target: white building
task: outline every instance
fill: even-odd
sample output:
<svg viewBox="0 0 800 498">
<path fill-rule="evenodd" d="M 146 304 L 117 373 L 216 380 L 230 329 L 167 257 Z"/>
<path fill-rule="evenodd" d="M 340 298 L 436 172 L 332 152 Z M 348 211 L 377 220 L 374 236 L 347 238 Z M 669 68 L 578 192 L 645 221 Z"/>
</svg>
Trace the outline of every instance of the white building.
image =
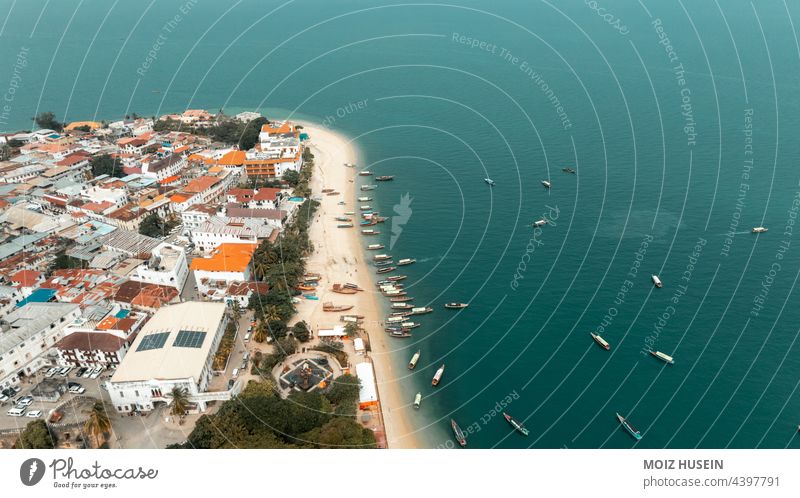
<svg viewBox="0 0 800 498">
<path fill-rule="evenodd" d="M 184 233 L 188 234 L 217 214 L 217 208 L 206 204 L 195 204 L 180 213 Z"/>
<path fill-rule="evenodd" d="M 186 389 L 190 401 L 196 404 L 200 411 L 204 411 L 208 401 L 229 399 L 234 392 L 206 393 L 212 377 L 212 362 L 227 323 L 224 303 L 187 302 L 159 309 L 139 333 L 107 386 L 112 403 L 119 412 L 150 411 L 159 403 L 170 404 L 169 394 L 175 386 Z"/>
<path fill-rule="evenodd" d="M 154 178 L 160 181 L 172 176 L 177 175 L 186 165 L 186 158 L 180 155 L 174 154 L 166 158 L 150 162 L 142 165 L 142 176 Z"/>
<path fill-rule="evenodd" d="M 191 266 L 200 294 L 212 300 L 222 300 L 226 297 L 228 287 L 235 282 L 247 282 L 251 280 L 251 261 L 257 245 L 252 244 L 224 243 L 212 252 L 211 257 L 201 258 L 196 258 L 192 261 Z"/>
<path fill-rule="evenodd" d="M 98 204 L 108 202 L 112 203 L 115 208 L 118 209 L 124 206 L 128 201 L 128 194 L 123 188 L 105 188 L 101 186 L 92 186 L 82 190 L 80 196 L 90 202 Z"/>
<path fill-rule="evenodd" d="M 268 239 L 272 234 L 274 229 L 267 220 L 255 218 L 245 218 L 241 217 L 233 218 L 214 216 L 191 231 L 191 239 L 199 251 L 209 253 L 223 244 L 256 244 L 263 240 Z"/>
<path fill-rule="evenodd" d="M 136 268 L 129 278 L 135 281 L 175 287 L 180 292 L 183 288 L 188 276 L 188 270 L 187 259 L 184 251 L 182 247 L 166 243 L 162 243 L 151 251 L 151 256 L 149 260 Z"/>
<path fill-rule="evenodd" d="M 63 335 L 63 328 L 72 324 L 82 316 L 78 304 L 64 303 L 30 303 L 10 313 L 0 325 L 0 384 L 3 388 L 19 383 L 22 378 L 30 376 L 43 366 L 52 364 L 45 354 Z"/>
</svg>

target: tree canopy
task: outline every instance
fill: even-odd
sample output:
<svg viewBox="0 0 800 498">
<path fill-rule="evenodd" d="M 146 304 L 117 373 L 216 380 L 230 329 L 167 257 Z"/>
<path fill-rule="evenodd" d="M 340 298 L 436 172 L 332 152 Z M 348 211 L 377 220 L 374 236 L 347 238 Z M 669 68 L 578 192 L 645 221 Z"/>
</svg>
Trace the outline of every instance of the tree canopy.
<svg viewBox="0 0 800 498">
<path fill-rule="evenodd" d="M 121 166 L 114 158 L 107 154 L 104 154 L 94 157 L 89 161 L 93 176 L 97 177 L 103 174 L 119 178 L 125 176 Z"/>
<path fill-rule="evenodd" d="M 39 419 L 29 422 L 23 431 L 19 435 L 15 443 L 14 448 L 21 449 L 51 449 L 55 447 L 56 443 L 55 435 L 50 432 L 44 420 Z"/>
<path fill-rule="evenodd" d="M 45 129 L 49 129 L 57 131 L 62 131 L 64 124 L 56 120 L 54 112 L 47 111 L 38 114 L 34 119 L 36 123 L 40 128 Z"/>
</svg>

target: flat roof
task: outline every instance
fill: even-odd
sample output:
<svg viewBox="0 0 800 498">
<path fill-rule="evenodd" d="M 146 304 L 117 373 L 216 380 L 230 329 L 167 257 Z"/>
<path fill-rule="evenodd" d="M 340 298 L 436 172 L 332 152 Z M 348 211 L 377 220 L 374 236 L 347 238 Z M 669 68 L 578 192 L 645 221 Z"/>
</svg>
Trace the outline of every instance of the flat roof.
<svg viewBox="0 0 800 498">
<path fill-rule="evenodd" d="M 195 382 L 199 381 L 204 366 L 208 358 L 212 354 L 211 347 L 215 333 L 224 316 L 226 305 L 222 303 L 188 302 L 160 308 L 143 327 L 111 379 L 112 383 L 130 382 L 154 380 L 168 380 L 192 378 Z M 192 335 L 185 332 L 197 332 Z"/>
</svg>

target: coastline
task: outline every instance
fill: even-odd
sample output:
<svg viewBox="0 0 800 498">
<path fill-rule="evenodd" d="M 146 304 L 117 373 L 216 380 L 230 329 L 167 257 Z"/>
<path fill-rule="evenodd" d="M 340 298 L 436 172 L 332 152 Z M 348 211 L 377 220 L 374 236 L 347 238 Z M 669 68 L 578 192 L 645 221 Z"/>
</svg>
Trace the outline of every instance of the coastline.
<svg viewBox="0 0 800 498">
<path fill-rule="evenodd" d="M 320 205 L 309 229 L 309 236 L 314 246 L 314 252 L 306 259 L 308 271 L 322 274 L 322 284 L 317 292 L 319 301 L 302 301 L 297 307 L 299 317 L 305 320 L 314 330 L 339 324 L 338 314 L 322 312 L 322 303 L 328 301 L 355 306 L 352 312 L 365 316 L 364 327 L 369 335 L 371 351 L 369 355 L 373 363 L 388 448 L 420 448 L 419 440 L 404 409 L 410 404 L 403 400 L 392 360 L 390 340 L 382 330 L 382 309 L 366 257 L 364 247 L 365 241 L 360 234 L 358 215 L 353 216 L 354 227 L 350 229 L 336 229 L 334 218 L 356 208 L 356 168 L 345 167 L 344 163 L 358 163 L 361 159 L 359 152 L 352 142 L 342 135 L 310 122 L 296 121 L 310 137 L 310 148 L 314 156 L 315 169 L 311 181 L 312 197 L 320 199 Z M 344 295 L 331 292 L 333 283 L 354 282 L 365 291 L 352 295 Z M 341 193 L 335 197 L 322 194 L 322 188 L 332 188 Z M 343 207 L 337 204 L 342 200 L 347 203 Z"/>
</svg>

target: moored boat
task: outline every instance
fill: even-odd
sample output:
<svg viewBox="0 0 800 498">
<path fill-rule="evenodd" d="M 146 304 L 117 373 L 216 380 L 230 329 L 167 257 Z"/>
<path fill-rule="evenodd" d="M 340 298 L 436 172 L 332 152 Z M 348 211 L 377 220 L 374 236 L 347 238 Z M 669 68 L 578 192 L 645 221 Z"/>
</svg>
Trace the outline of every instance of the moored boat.
<svg viewBox="0 0 800 498">
<path fill-rule="evenodd" d="M 352 221 L 350 218 L 341 216 L 342 217 L 336 217 L 335 219 L 336 221 L 345 222 L 350 222 Z"/>
<path fill-rule="evenodd" d="M 590 333 L 592 338 L 593 338 L 596 343 L 606 350 L 610 350 L 611 348 L 608 342 L 603 339 L 600 335 L 594 333 Z"/>
<path fill-rule="evenodd" d="M 661 281 L 657 275 L 652 275 L 651 278 L 654 284 L 657 288 L 662 288 L 663 286 L 662 282 Z"/>
<path fill-rule="evenodd" d="M 454 419 L 451 419 L 451 426 L 455 436 L 456 440 L 461 447 L 466 447 L 467 443 L 466 439 L 463 432 Z"/>
<path fill-rule="evenodd" d="M 368 202 L 372 200 L 372 198 L 370 197 L 358 197 L 357 201 L 358 200 L 360 202 Z"/>
<path fill-rule="evenodd" d="M 375 178 L 377 182 L 378 181 L 390 181 L 394 179 L 394 176 L 386 175 L 381 175 L 383 176 L 378 176 Z"/>
<path fill-rule="evenodd" d="M 417 351 L 412 357 L 408 365 L 408 369 L 413 370 L 416 366 L 418 362 L 421 355 L 421 350 L 417 350 Z"/>
<path fill-rule="evenodd" d="M 550 182 L 546 180 L 542 180 L 541 182 L 544 187 L 549 189 L 550 187 L 551 189 L 551 184 Z"/>
<path fill-rule="evenodd" d="M 469 305 L 468 303 L 452 302 L 451 303 L 447 303 L 443 306 L 447 309 L 463 309 L 468 307 Z"/>
<path fill-rule="evenodd" d="M 495 183 L 492 179 L 488 178 L 484 178 L 484 182 L 491 186 L 494 186 L 495 184 Z"/>
<path fill-rule="evenodd" d="M 414 407 L 415 409 L 419 409 L 421 404 L 422 396 L 421 392 L 418 392 L 415 397 L 414 403 Z"/>
<path fill-rule="evenodd" d="M 436 372 L 432 380 L 432 386 L 437 386 L 440 382 L 445 369 L 445 365 L 443 363 Z"/>
<path fill-rule="evenodd" d="M 396 267 L 392 266 L 388 266 L 386 267 L 382 267 L 377 269 L 377 274 L 381 274 L 391 272 L 396 270 Z"/>
<path fill-rule="evenodd" d="M 337 224 L 337 228 L 352 228 L 354 224 L 350 223 L 340 223 L 342 224 Z"/>
<path fill-rule="evenodd" d="M 403 280 L 407 278 L 407 276 L 405 275 L 398 275 L 394 276 L 391 276 L 386 278 L 391 282 L 394 282 Z"/>
<path fill-rule="evenodd" d="M 371 244 L 366 248 L 369 250 L 379 250 L 384 248 L 385 246 L 382 244 Z"/>
<path fill-rule="evenodd" d="M 400 302 L 402 303 L 392 303 L 391 306 L 392 309 L 409 309 L 409 310 L 414 307 L 408 303 L 404 303 Z"/>
<path fill-rule="evenodd" d="M 405 322 L 401 322 L 400 325 L 402 328 L 411 329 L 417 328 L 421 326 L 419 323 L 411 321 L 407 321 Z"/>
<path fill-rule="evenodd" d="M 323 305 L 323 311 L 330 312 L 338 312 L 347 311 L 353 308 L 353 305 L 336 305 L 331 302 L 324 302 Z"/>
<path fill-rule="evenodd" d="M 374 190 L 376 187 L 376 185 L 362 185 L 360 188 L 361 191 L 365 191 Z"/>
<path fill-rule="evenodd" d="M 408 338 L 412 336 L 412 335 L 409 331 L 405 330 L 392 330 L 388 332 L 391 337 L 402 338 Z"/>
<path fill-rule="evenodd" d="M 515 430 L 528 437 L 529 432 L 527 428 L 520 422 L 507 413 L 503 412 L 504 417 Z"/>
<path fill-rule="evenodd" d="M 574 174 L 577 172 L 572 168 L 568 167 L 564 167 L 563 169 L 562 167 L 562 171 L 566 173 Z"/>
<path fill-rule="evenodd" d="M 615 413 L 621 425 L 625 428 L 627 432 L 637 440 L 641 440 L 642 436 L 641 432 L 633 427 L 626 418 L 622 416 L 618 413 Z"/>
<path fill-rule="evenodd" d="M 388 260 L 392 258 L 390 255 L 384 254 L 377 254 L 373 256 L 373 260 L 376 261 Z"/>
<path fill-rule="evenodd" d="M 372 236 L 374 235 L 378 235 L 382 232 L 371 229 L 362 229 L 361 232 L 364 235 L 368 235 Z"/>
<path fill-rule="evenodd" d="M 404 295 L 398 295 L 395 297 L 390 297 L 390 302 L 405 302 L 412 301 L 414 298 L 410 296 Z M 396 291 L 399 292 L 405 292 L 403 291 Z"/>
<path fill-rule="evenodd" d="M 332 291 L 336 293 L 345 294 L 354 294 L 360 291 L 356 288 L 347 287 L 347 286 L 341 284 L 335 283 L 334 285 L 333 283 Z"/>
<path fill-rule="evenodd" d="M 371 211 L 372 209 L 372 207 L 368 205 L 362 205 L 358 208 L 362 211 Z"/>
<path fill-rule="evenodd" d="M 392 260 L 388 258 L 388 260 L 374 262 L 375 267 L 383 267 L 390 266 L 394 264 Z"/>
<path fill-rule="evenodd" d="M 768 231 L 768 229 L 764 227 L 755 227 L 752 229 L 752 233 L 764 233 Z"/>
<path fill-rule="evenodd" d="M 536 221 L 533 223 L 533 227 L 540 227 L 548 224 L 546 219 L 541 219 L 537 221 Z"/>
<path fill-rule="evenodd" d="M 367 170 L 363 170 L 358 173 L 360 177 L 361 176 L 371 176 L 372 174 L 372 172 Z"/>
<path fill-rule="evenodd" d="M 405 258 L 399 260 L 398 263 L 400 266 L 412 264 L 416 262 L 416 260 L 412 258 Z"/>
<path fill-rule="evenodd" d="M 674 364 L 674 360 L 673 357 L 659 351 L 650 351 L 651 355 L 663 361 L 668 364 Z"/>
<path fill-rule="evenodd" d="M 316 286 L 314 285 L 301 285 L 303 284 L 296 286 L 297 290 L 306 291 L 311 291 L 315 290 Z"/>
<path fill-rule="evenodd" d="M 433 311 L 433 308 L 429 307 L 415 307 L 411 309 L 412 314 L 418 315 L 425 314 L 429 313 Z"/>
</svg>

